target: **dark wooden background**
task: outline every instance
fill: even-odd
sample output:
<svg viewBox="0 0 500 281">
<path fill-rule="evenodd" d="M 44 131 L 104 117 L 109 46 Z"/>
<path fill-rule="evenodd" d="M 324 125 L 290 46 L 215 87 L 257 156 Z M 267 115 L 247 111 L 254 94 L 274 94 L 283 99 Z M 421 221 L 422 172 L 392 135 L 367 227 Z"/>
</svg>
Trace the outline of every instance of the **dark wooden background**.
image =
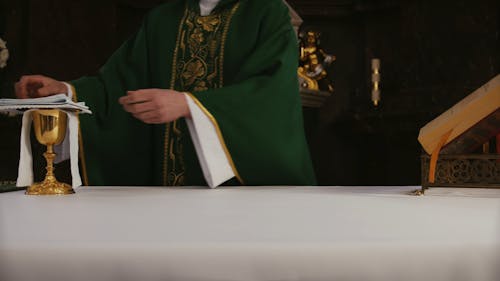
<svg viewBox="0 0 500 281">
<path fill-rule="evenodd" d="M 322 31 L 322 48 L 338 57 L 330 71 L 330 79 L 334 82 L 335 92 L 320 109 L 304 109 L 307 135 L 319 183 L 325 185 L 420 185 L 420 160 L 421 148 L 417 141 L 419 128 L 500 72 L 500 3 L 494 0 L 423 1 L 419 0 L 290 0 L 289 2 L 304 19 L 303 27 Z M 40 73 L 63 80 L 67 80 L 94 73 L 117 47 L 136 30 L 146 12 L 163 0 L 107 0 L 103 1 L 23 0 L 0 0 L 0 36 L 7 41 L 12 56 L 6 69 L 0 70 L 0 97 L 13 97 L 12 83 L 23 74 Z M 19 141 L 20 119 L 0 116 L 0 180 L 12 180 L 16 178 Z M 380 58 L 382 63 L 382 104 L 376 108 L 370 103 L 370 62 L 371 58 Z M 67 167 L 63 163 L 58 173 L 67 174 Z"/>
</svg>

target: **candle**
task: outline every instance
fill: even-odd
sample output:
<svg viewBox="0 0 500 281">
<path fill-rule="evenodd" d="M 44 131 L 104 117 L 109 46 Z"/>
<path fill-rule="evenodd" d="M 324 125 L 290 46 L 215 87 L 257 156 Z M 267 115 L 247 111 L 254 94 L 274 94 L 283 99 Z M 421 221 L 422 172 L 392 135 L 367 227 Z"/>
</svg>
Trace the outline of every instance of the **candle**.
<svg viewBox="0 0 500 281">
<path fill-rule="evenodd" d="M 380 94 L 380 90 L 379 86 L 380 80 L 380 59 L 376 58 L 375 58 L 371 60 L 372 72 L 372 88 L 371 99 L 374 105 L 378 106 L 381 97 Z"/>
</svg>

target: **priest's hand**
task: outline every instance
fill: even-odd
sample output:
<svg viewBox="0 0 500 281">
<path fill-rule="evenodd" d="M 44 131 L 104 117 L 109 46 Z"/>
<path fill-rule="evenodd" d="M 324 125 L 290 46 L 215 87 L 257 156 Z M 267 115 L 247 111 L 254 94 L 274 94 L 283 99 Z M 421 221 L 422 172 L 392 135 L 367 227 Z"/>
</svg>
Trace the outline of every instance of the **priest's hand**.
<svg viewBox="0 0 500 281">
<path fill-rule="evenodd" d="M 126 96 L 124 96 L 119 99 L 119 103 L 124 106 L 124 110 L 130 113 L 136 118 L 148 124 L 160 124 L 170 122 L 178 119 L 182 117 L 190 118 L 191 117 L 189 108 L 185 94 L 173 90 L 163 89 L 142 89 L 144 90 L 128 91 Z"/>
<path fill-rule="evenodd" d="M 34 98 L 48 96 L 56 94 L 67 93 L 67 88 L 64 83 L 45 76 L 39 75 L 29 75 L 25 76 L 22 76 L 19 81 L 15 85 L 15 93 L 17 98 Z"/>
</svg>

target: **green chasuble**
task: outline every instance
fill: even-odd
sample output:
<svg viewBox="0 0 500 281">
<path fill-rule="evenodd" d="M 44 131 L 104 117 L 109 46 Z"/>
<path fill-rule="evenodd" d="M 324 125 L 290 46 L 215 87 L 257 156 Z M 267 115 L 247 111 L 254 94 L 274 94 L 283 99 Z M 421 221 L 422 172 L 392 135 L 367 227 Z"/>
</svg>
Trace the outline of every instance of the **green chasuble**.
<svg viewBox="0 0 500 281">
<path fill-rule="evenodd" d="M 97 76 L 81 78 L 72 82 L 78 100 L 86 102 L 94 114 L 80 116 L 82 169 L 88 185 L 206 185 L 185 121 L 181 119 L 168 124 L 156 125 L 144 124 L 125 111 L 117 100 L 128 91 L 149 88 L 170 89 L 189 93 L 216 126 L 237 177 L 225 184 L 264 185 L 315 185 L 315 179 L 305 138 L 296 70 L 298 62 L 297 41 L 291 25 L 288 9 L 281 0 L 222 0 L 209 16 L 200 16 L 198 0 L 175 0 L 160 6 L 149 13 L 137 34 L 122 45 L 102 68 Z"/>
</svg>

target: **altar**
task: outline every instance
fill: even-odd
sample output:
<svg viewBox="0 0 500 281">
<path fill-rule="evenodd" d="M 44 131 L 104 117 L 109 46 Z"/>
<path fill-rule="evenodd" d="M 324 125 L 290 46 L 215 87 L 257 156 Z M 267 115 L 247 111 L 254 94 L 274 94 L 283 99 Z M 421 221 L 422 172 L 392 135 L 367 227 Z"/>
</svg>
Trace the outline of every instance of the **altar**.
<svg viewBox="0 0 500 281">
<path fill-rule="evenodd" d="M 0 280 L 190 280 L 274 280 L 385 280 L 451 280 L 500 280 L 500 196 L 493 194 L 486 196 L 455 192 L 421 196 L 411 196 L 407 193 L 418 188 L 414 186 L 387 187 L 224 187 L 213 190 L 199 187 L 172 188 L 156 187 L 80 187 L 73 196 L 26 196 L 20 191 L 0 194 Z"/>
</svg>

